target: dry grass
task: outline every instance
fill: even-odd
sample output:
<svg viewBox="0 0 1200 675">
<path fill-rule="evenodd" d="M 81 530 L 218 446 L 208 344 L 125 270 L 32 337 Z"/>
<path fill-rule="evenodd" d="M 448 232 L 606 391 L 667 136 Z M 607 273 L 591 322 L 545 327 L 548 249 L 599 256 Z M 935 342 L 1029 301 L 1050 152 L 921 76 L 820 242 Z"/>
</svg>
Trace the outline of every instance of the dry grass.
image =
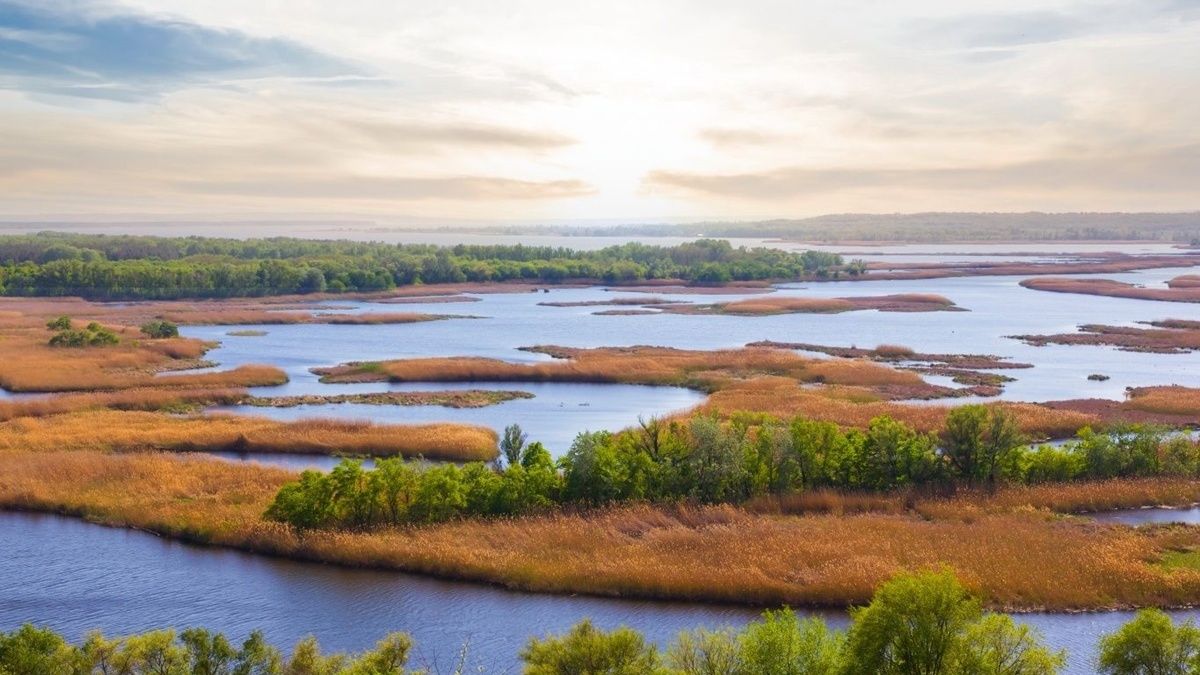
<svg viewBox="0 0 1200 675">
<path fill-rule="evenodd" d="M 1024 287 L 1036 290 L 1065 293 L 1071 293 L 1148 300 L 1191 303 L 1200 302 L 1200 287 L 1183 285 L 1172 286 L 1166 289 L 1146 288 L 1127 283 L 1104 279 L 1080 279 L 1052 277 L 1029 279 L 1020 282 Z"/>
<path fill-rule="evenodd" d="M 876 513 L 795 516 L 753 512 L 729 506 L 701 507 L 630 506 L 581 514 L 561 514 L 511 520 L 463 521 L 422 528 L 298 535 L 285 526 L 262 521 L 261 514 L 279 486 L 295 476 L 283 470 L 161 454 L 111 455 L 98 452 L 7 452 L 0 480 L 0 507 L 66 512 L 109 524 L 139 527 L 169 536 L 302 559 L 394 569 L 487 582 L 536 591 L 770 604 L 843 606 L 866 601 L 876 586 L 899 570 L 947 564 L 994 606 L 1016 609 L 1093 609 L 1129 606 L 1170 606 L 1193 602 L 1200 590 L 1200 571 L 1183 569 L 1167 570 L 1155 563 L 1170 551 L 1200 545 L 1198 528 L 1132 528 L 1061 518 L 1026 505 L 1020 493 L 1013 493 L 1011 509 L 997 497 L 995 503 L 947 503 L 944 514 Z"/>
<path fill-rule="evenodd" d="M 188 410 L 204 406 L 234 404 L 246 398 L 248 394 L 247 390 L 232 388 L 201 388 L 197 389 L 130 389 L 112 392 L 69 394 L 24 400 L 0 401 L 0 422 L 20 417 L 41 417 L 66 413 L 105 409 L 137 411 Z"/>
<path fill-rule="evenodd" d="M 1129 398 L 1122 406 L 1130 409 L 1161 414 L 1187 416 L 1193 418 L 1196 422 L 1200 422 L 1200 390 L 1178 386 L 1160 386 L 1154 387 L 1135 388 L 1129 392 Z"/>
<path fill-rule="evenodd" d="M 869 389 L 837 387 L 805 388 L 783 378 L 760 378 L 716 391 L 700 406 L 701 411 L 726 416 L 739 411 L 754 411 L 785 418 L 800 415 L 810 419 L 830 421 L 844 427 L 865 427 L 876 417 L 889 416 L 922 431 L 938 431 L 943 427 L 951 405 L 920 405 L 882 400 Z M 1081 427 L 1100 424 L 1101 417 L 1071 410 L 1061 410 L 1028 403 L 995 403 L 1011 412 L 1024 433 L 1038 438 L 1059 438 L 1073 436 Z"/>
<path fill-rule="evenodd" d="M 0 424 L 0 450 L 25 450 L 41 452 L 56 450 L 130 452 L 165 450 L 184 452 L 225 451 L 335 455 L 409 456 L 452 461 L 487 461 L 497 456 L 496 433 L 486 428 L 459 424 L 379 425 L 368 422 L 318 419 L 282 422 L 262 418 L 227 416 L 174 416 L 145 412 L 104 411 L 81 412 L 38 418 L 19 418 Z"/>
<path fill-rule="evenodd" d="M 556 361 L 529 364 L 474 357 L 460 358 L 428 358 L 345 365 L 316 371 L 328 382 L 380 381 L 411 382 L 419 381 L 434 382 L 483 381 L 500 382 L 586 382 L 684 386 L 707 391 L 717 390 L 736 381 L 765 376 L 785 377 L 793 381 L 866 386 L 928 387 L 919 376 L 864 361 L 835 361 L 805 358 L 787 350 L 752 348 L 706 351 L 651 347 L 578 349 L 549 346 L 529 349 L 557 357 Z"/>
<path fill-rule="evenodd" d="M 1200 349 L 1200 322 L 1175 319 L 1148 322 L 1150 327 L 1115 326 L 1096 324 L 1079 325 L 1079 332 L 1047 335 L 1023 335 L 1011 336 L 1034 346 L 1043 346 L 1048 344 L 1113 346 L 1124 351 L 1162 353 L 1184 353 Z"/>
<path fill-rule="evenodd" d="M 225 309 L 169 312 L 162 315 L 164 319 L 183 325 L 260 325 L 305 324 L 367 325 L 382 324 L 404 324 L 454 318 L 455 316 L 417 313 L 384 312 L 355 314 L 347 313 L 320 313 L 293 311 L 274 311 L 234 308 Z"/>
<path fill-rule="evenodd" d="M 1180 275 L 1168 281 L 1167 284 L 1170 288 L 1200 288 L 1200 275 Z"/>
<path fill-rule="evenodd" d="M 752 298 L 725 303 L 702 305 L 687 304 L 662 306 L 662 311 L 685 314 L 730 314 L 742 316 L 758 316 L 797 313 L 836 313 L 852 311 L 871 310 L 890 312 L 912 312 L 941 311 L 957 309 L 954 303 L 943 296 L 930 294 L 895 294 L 897 295 L 824 298 L 783 297 L 776 296 Z"/>
</svg>

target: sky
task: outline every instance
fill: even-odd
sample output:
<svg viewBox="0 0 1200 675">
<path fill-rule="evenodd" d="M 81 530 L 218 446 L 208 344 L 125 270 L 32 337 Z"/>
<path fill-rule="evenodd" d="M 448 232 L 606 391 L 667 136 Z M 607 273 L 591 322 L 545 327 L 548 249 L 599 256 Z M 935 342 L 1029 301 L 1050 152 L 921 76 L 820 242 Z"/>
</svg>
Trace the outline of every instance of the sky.
<svg viewBox="0 0 1200 675">
<path fill-rule="evenodd" d="M 995 211 L 1187 211 L 1200 209 L 1200 0 L 1139 0 L 1134 2 L 754 0 L 527 1 L 289 0 L 0 0 L 0 216 L 345 216 L 398 220 L 517 222 L 790 218 L 840 212 Z"/>
</svg>

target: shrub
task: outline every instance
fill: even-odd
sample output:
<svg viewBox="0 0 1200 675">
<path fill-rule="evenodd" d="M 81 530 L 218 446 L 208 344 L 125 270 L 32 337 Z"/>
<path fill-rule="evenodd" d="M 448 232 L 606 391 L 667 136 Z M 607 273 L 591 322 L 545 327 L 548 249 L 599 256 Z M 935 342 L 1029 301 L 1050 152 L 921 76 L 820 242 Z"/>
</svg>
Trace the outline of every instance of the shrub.
<svg viewBox="0 0 1200 675">
<path fill-rule="evenodd" d="M 520 655 L 525 664 L 524 674 L 529 675 L 646 675 L 658 672 L 660 667 L 657 650 L 652 644 L 648 644 L 642 635 L 626 627 L 607 632 L 598 629 L 588 620 L 583 620 L 562 637 L 548 636 L 542 639 L 531 639 Z"/>
<path fill-rule="evenodd" d="M 141 332 L 152 339 L 161 339 L 177 337 L 179 336 L 178 326 L 173 322 L 165 320 L 155 320 L 143 324 L 140 328 Z"/>
</svg>

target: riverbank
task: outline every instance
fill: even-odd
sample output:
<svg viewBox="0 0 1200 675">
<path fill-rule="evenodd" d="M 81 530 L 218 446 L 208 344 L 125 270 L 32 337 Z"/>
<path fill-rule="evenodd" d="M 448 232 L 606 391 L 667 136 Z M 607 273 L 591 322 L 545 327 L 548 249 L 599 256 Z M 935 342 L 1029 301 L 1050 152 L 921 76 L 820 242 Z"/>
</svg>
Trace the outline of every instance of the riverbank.
<svg viewBox="0 0 1200 675">
<path fill-rule="evenodd" d="M 254 465 L 236 465 L 200 457 L 165 454 L 4 450 L 5 473 L 0 478 L 0 508 L 62 513 L 109 525 L 141 529 L 177 539 L 302 560 L 411 572 L 531 591 L 746 604 L 839 607 L 864 602 L 878 584 L 898 571 L 946 564 L 993 607 L 1017 610 L 1093 610 L 1140 606 L 1185 606 L 1200 598 L 1200 570 L 1173 568 L 1160 564 L 1167 552 L 1200 548 L 1200 532 L 1190 527 L 1128 528 L 1063 516 L 1059 511 L 1191 503 L 1200 499 L 1200 486 L 1193 481 L 1159 480 L 1066 484 L 949 499 L 910 500 L 895 496 L 863 512 L 752 506 L 630 506 L 499 520 L 466 520 L 431 526 L 362 532 L 298 532 L 261 516 L 280 486 L 296 477 L 294 472 Z"/>
</svg>

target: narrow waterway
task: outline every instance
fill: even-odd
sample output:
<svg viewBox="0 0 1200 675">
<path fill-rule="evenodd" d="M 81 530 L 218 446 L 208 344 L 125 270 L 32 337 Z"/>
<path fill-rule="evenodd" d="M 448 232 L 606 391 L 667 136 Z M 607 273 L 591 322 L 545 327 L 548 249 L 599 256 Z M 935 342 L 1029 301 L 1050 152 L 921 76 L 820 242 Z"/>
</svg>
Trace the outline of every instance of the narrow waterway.
<svg viewBox="0 0 1200 675">
<path fill-rule="evenodd" d="M 465 647 L 469 664 L 491 674 L 516 672 L 518 652 L 530 636 L 563 631 L 586 616 L 605 628 L 629 625 L 663 645 L 679 631 L 702 626 L 742 625 L 757 616 L 757 610 L 736 607 L 516 593 L 482 585 L 442 581 L 390 572 L 345 569 L 184 544 L 140 532 L 98 526 L 67 517 L 22 513 L 0 513 L 0 630 L 11 630 L 27 620 L 52 627 L 77 640 L 94 628 L 116 635 L 166 626 L 206 626 L 240 640 L 252 629 L 261 628 L 273 642 L 289 646 L 306 634 L 315 634 L 328 649 L 355 650 L 367 648 L 388 631 L 406 631 L 416 639 L 415 663 L 446 673 Z M 1031 614 L 1018 617 L 1041 630 L 1049 644 L 1070 652 L 1069 673 L 1089 673 L 1098 637 L 1117 628 L 1132 616 L 1127 612 L 1083 614 Z M 845 611 L 820 612 L 831 625 L 845 626 Z M 1200 612 L 1177 612 L 1180 617 L 1196 617 Z"/>
</svg>

